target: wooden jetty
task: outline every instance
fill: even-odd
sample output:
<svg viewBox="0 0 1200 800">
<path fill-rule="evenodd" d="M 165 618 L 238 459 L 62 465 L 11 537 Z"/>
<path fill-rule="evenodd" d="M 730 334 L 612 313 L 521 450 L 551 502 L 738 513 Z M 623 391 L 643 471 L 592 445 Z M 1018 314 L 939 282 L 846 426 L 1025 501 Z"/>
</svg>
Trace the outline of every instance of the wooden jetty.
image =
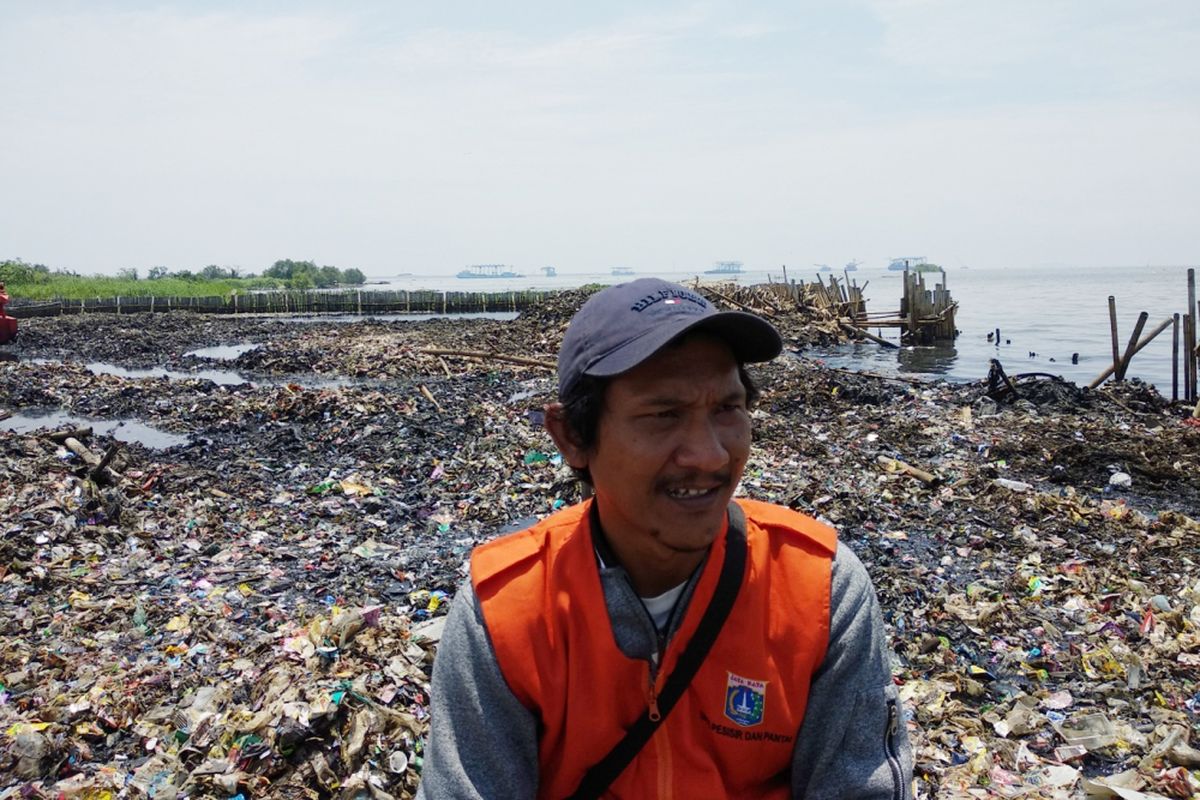
<svg viewBox="0 0 1200 800">
<path fill-rule="evenodd" d="M 123 297 L 76 300 L 59 299 L 47 302 L 9 306 L 8 311 L 13 317 L 24 318 L 93 313 L 154 313 L 181 310 L 217 314 L 260 314 L 264 313 L 311 314 L 335 313 L 360 315 L 403 314 L 518 312 L 540 303 L 553 292 L 543 291 L 471 292 L 424 290 L 379 291 L 364 289 L 325 291 L 270 291 L 207 297 Z"/>
<path fill-rule="evenodd" d="M 841 279 L 834 275 L 823 277 L 818 272 L 815 282 L 807 284 L 802 280 L 768 285 L 777 293 L 797 303 L 807 302 L 834 315 L 848 331 L 886 346 L 895 347 L 895 343 L 869 333 L 866 328 L 900 328 L 902 344 L 927 344 L 956 338 L 955 315 L 958 305 L 947 288 L 944 270 L 939 272 L 941 279 L 932 289 L 926 288 L 925 277 L 936 273 L 905 270 L 899 311 L 867 312 L 864 292 L 869 281 L 860 286 L 847 274 Z"/>
<path fill-rule="evenodd" d="M 938 272 L 942 280 L 931 288 L 926 287 L 925 276 L 935 273 L 905 270 L 903 276 L 903 291 L 899 313 L 882 312 L 864 313 L 855 320 L 861 327 L 900 328 L 902 344 L 924 345 L 943 340 L 954 340 L 958 332 L 955 323 L 955 316 L 958 306 L 947 289 L 945 270 Z"/>
</svg>

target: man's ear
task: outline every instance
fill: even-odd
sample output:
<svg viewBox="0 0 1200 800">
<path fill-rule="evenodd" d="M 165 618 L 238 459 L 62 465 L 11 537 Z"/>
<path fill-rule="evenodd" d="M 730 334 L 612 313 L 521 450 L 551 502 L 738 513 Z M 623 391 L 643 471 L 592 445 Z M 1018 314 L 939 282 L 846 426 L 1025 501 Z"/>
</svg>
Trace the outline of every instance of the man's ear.
<svg viewBox="0 0 1200 800">
<path fill-rule="evenodd" d="M 579 440 L 575 432 L 566 421 L 563 404 L 557 402 L 544 405 L 544 424 L 567 464 L 577 469 L 585 469 L 588 464 L 588 455 L 586 449 Z"/>
</svg>

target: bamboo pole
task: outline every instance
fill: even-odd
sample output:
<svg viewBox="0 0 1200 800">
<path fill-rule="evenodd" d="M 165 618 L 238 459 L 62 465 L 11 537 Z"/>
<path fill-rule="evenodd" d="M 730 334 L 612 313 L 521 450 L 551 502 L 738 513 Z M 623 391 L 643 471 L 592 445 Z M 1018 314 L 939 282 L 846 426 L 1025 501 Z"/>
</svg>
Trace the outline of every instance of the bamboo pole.
<svg viewBox="0 0 1200 800">
<path fill-rule="evenodd" d="M 1187 312 L 1191 317 L 1190 336 L 1185 339 L 1186 359 L 1190 376 L 1191 393 L 1187 399 L 1193 402 L 1197 400 L 1197 378 L 1196 355 L 1195 351 L 1197 343 L 1196 338 L 1197 305 L 1196 292 L 1195 269 L 1190 267 L 1187 271 Z"/>
<path fill-rule="evenodd" d="M 940 478 L 926 471 L 908 464 L 900 460 L 884 455 L 878 455 L 877 462 L 885 467 L 890 471 L 897 471 L 915 477 L 928 486 L 935 486 L 940 483 Z"/>
<path fill-rule="evenodd" d="M 1119 367 L 1120 359 L 1118 333 L 1116 309 L 1115 296 L 1109 295 L 1108 301 L 1111 334 L 1112 362 L 1114 371 Z"/>
<path fill-rule="evenodd" d="M 1192 381 L 1191 366 L 1191 361 L 1186 352 L 1186 346 L 1192 335 L 1191 331 L 1193 323 L 1193 314 L 1184 314 L 1181 321 L 1182 329 L 1182 338 L 1185 350 L 1183 362 L 1183 383 L 1184 387 L 1183 398 L 1186 401 L 1190 401 L 1194 388 Z"/>
<path fill-rule="evenodd" d="M 912 334 L 915 329 L 913 321 L 913 301 L 911 297 L 910 286 L 910 274 L 907 267 L 903 274 L 903 279 L 902 310 L 907 318 L 907 332 L 911 343 Z"/>
<path fill-rule="evenodd" d="M 1117 381 L 1123 381 L 1132 355 L 1132 350 L 1135 346 L 1148 318 L 1148 312 L 1144 311 L 1140 313 L 1126 348 L 1125 353 L 1118 365 L 1114 378 Z"/>
<path fill-rule="evenodd" d="M 1130 359 L 1139 352 L 1172 323 L 1173 318 L 1168 318 L 1161 323 L 1152 331 L 1140 340 L 1133 349 L 1134 350 L 1126 356 Z M 1088 385 L 1088 389 L 1095 389 L 1116 370 L 1111 366 L 1107 368 Z"/>
<path fill-rule="evenodd" d="M 1173 316 L 1172 349 L 1172 401 L 1178 401 L 1179 397 L 1179 355 L 1180 333 L 1180 315 L 1176 312 Z"/>
<path fill-rule="evenodd" d="M 885 347 L 893 349 L 898 349 L 899 345 L 881 337 L 872 334 L 867 331 L 857 327 L 844 320 L 839 320 L 839 324 L 847 331 L 853 334 L 864 337 Z"/>
</svg>

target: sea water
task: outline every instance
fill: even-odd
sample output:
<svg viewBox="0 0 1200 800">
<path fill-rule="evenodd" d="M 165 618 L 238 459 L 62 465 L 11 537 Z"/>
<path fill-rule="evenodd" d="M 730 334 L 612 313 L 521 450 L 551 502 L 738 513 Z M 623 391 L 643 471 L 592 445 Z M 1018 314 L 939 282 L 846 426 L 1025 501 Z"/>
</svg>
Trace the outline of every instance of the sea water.
<svg viewBox="0 0 1200 800">
<path fill-rule="evenodd" d="M 1141 311 L 1149 314 L 1139 338 L 1143 338 L 1174 313 L 1185 314 L 1187 305 L 1186 267 L 1148 267 L 1132 268 L 1077 268 L 946 270 L 947 287 L 959 305 L 955 321 L 960 334 L 953 343 L 889 350 L 874 344 L 844 346 L 824 353 L 831 365 L 917 375 L 938 376 L 957 381 L 979 380 L 987 375 L 991 359 L 998 359 L 1009 375 L 1042 372 L 1061 376 L 1080 385 L 1087 385 L 1113 363 L 1108 297 L 1115 297 L 1119 352 L 1124 353 Z M 1170 325 L 1132 359 L 1126 378 L 1136 377 L 1153 384 L 1168 398 L 1172 390 L 1172 329 Z M 874 311 L 897 308 L 902 285 L 898 272 L 871 276 L 868 308 Z M 941 278 L 926 274 L 927 287 Z M 883 337 L 899 340 L 895 329 Z"/>
<path fill-rule="evenodd" d="M 1086 386 L 1113 362 L 1107 297 L 1116 297 L 1119 350 L 1124 351 L 1141 310 L 1149 314 L 1142 336 L 1174 313 L 1187 313 L 1186 266 L 1096 267 L 1040 266 L 984 269 L 948 267 L 944 279 L 958 307 L 956 323 L 960 333 L 956 340 L 932 346 L 888 349 L 871 342 L 804 351 L 832 366 L 896 375 L 935 377 L 964 382 L 985 378 L 992 358 L 998 359 L 1009 375 L 1043 371 Z M 562 270 L 550 277 L 536 271 L 517 279 L 457 279 L 453 276 L 407 275 L 388 279 L 379 288 L 493 292 L 574 288 L 589 284 L 614 284 L 642 277 L 658 277 L 677 282 L 729 280 L 731 276 L 705 275 L 703 269 L 639 271 L 634 276 L 614 276 L 609 272 L 573 272 Z M 902 274 L 879 267 L 861 267 L 856 272 L 819 273 L 822 278 L 847 276 L 864 288 L 869 312 L 898 312 L 902 293 Z M 1168 398 L 1172 389 L 1172 330 L 1170 326 L 1133 358 L 1127 375 L 1155 384 Z M 783 267 L 769 270 L 747 270 L 731 278 L 744 286 L 783 280 Z M 788 269 L 787 278 L 813 282 L 819 277 L 815 269 Z M 898 342 L 898 329 L 871 331 Z M 940 273 L 925 274 L 927 289 L 942 280 Z M 999 327 L 999 342 L 987 338 Z"/>
</svg>

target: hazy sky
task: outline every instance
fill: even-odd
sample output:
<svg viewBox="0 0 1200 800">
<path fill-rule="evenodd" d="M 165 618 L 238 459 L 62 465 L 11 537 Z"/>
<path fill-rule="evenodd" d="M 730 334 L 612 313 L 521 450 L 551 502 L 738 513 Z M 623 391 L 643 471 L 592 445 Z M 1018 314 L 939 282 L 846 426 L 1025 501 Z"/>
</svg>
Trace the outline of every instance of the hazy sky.
<svg viewBox="0 0 1200 800">
<path fill-rule="evenodd" d="M 859 260 L 881 267 L 891 255 L 924 255 L 947 266 L 1189 264 L 1200 258 L 1200 2 L 1144 0 L 890 0 L 756 3 L 368 2 L 0 2 L 0 255 L 88 273 L 155 266 L 196 269 L 212 262 L 258 272 L 278 258 L 310 259 L 373 274 L 454 272 L 469 263 L 508 263 L 529 272 L 551 263 L 562 272 L 607 270 L 613 266 L 686 270 L 733 258 L 753 268 Z"/>
</svg>

